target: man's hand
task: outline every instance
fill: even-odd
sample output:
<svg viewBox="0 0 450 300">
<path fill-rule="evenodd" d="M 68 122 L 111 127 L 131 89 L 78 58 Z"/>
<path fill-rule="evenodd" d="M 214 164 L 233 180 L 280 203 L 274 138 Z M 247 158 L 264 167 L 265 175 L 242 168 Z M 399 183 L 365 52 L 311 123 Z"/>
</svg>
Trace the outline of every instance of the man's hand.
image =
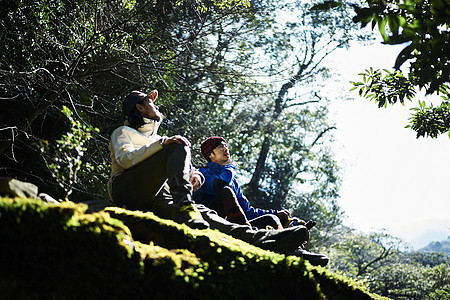
<svg viewBox="0 0 450 300">
<path fill-rule="evenodd" d="M 276 215 L 281 219 L 279 220 L 286 221 L 289 219 L 289 218 L 291 214 L 290 213 L 288 210 L 284 209 L 284 210 L 277 211 L 277 214 Z"/>
<path fill-rule="evenodd" d="M 193 192 L 195 192 L 201 187 L 202 183 L 197 176 L 196 177 L 195 175 L 190 177 L 190 181 L 193 187 Z"/>
<path fill-rule="evenodd" d="M 189 147 L 191 146 L 191 144 L 185 137 L 178 135 L 176 135 L 165 139 L 163 142 L 163 146 L 165 146 L 174 143 L 183 144 Z"/>
</svg>

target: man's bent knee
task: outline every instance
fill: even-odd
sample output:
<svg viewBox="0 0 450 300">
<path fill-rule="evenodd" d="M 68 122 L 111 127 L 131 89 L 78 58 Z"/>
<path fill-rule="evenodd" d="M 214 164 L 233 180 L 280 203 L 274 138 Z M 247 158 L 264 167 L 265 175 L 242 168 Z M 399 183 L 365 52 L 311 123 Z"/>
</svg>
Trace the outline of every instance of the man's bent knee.
<svg viewBox="0 0 450 300">
<path fill-rule="evenodd" d="M 187 146 L 183 144 L 173 143 L 165 146 L 163 147 L 164 151 L 168 151 L 168 153 L 175 153 L 180 155 L 184 153 L 186 155 L 190 155 L 190 147 Z"/>
</svg>

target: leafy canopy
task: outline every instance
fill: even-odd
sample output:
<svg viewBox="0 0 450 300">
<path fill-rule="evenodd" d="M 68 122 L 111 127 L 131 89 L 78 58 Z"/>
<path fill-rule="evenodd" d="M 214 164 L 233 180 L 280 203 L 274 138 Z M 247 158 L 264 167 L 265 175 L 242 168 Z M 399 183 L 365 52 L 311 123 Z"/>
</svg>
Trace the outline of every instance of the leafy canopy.
<svg viewBox="0 0 450 300">
<path fill-rule="evenodd" d="M 395 71 L 391 72 L 384 70 L 385 72 L 368 70 L 363 74 L 363 81 L 353 83 L 355 87 L 359 89 L 359 94 L 378 103 L 379 107 L 399 102 L 403 104 L 405 99 L 410 100 L 414 98 L 416 88 L 425 90 L 427 94 L 435 93 L 441 96 L 442 103 L 438 107 L 426 106 L 421 101 L 419 107 L 415 108 L 408 127 L 416 131 L 417 137 L 426 136 L 435 137 L 450 130 L 449 88 L 448 87 L 450 72 L 449 60 L 450 56 L 450 36 L 449 32 L 450 4 L 445 0 L 408 0 L 404 1 L 396 0 L 367 0 L 364 7 L 354 6 L 357 16 L 353 19 L 364 27 L 371 23 L 372 29 L 377 26 L 385 45 L 406 45 L 397 56 L 394 66 Z M 405 72 L 400 68 L 407 63 L 409 71 Z"/>
</svg>

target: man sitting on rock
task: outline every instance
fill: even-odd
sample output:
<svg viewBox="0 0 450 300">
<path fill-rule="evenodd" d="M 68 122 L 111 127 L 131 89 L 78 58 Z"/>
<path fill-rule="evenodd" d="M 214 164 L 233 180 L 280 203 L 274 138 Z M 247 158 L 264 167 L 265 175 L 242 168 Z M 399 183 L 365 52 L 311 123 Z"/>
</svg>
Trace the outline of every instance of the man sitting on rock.
<svg viewBox="0 0 450 300">
<path fill-rule="evenodd" d="M 218 212 L 218 214 L 232 222 L 240 224 L 247 224 L 261 228 L 270 227 L 279 230 L 283 230 L 283 224 L 289 223 L 290 212 L 286 210 L 261 209 L 251 206 L 249 201 L 243 194 L 239 183 L 236 178 L 235 164 L 232 160 L 226 140 L 221 137 L 215 136 L 207 139 L 201 144 L 201 153 L 208 162 L 206 167 L 198 169 L 205 178 L 205 182 L 194 195 L 194 199 L 197 203 L 202 204 Z M 328 264 L 328 257 L 322 254 L 313 253 L 305 250 L 302 245 L 290 254 L 302 257 L 315 264 L 324 265 Z M 306 225 L 306 222 L 300 220 L 300 226 Z"/>
</svg>

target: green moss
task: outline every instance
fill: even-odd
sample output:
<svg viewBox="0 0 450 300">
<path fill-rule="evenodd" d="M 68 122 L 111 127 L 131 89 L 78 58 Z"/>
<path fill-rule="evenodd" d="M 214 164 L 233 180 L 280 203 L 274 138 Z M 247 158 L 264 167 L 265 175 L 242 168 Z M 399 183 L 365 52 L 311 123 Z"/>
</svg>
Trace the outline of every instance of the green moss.
<svg viewBox="0 0 450 300">
<path fill-rule="evenodd" d="M 128 241 L 132 241 L 128 228 L 121 222 L 110 217 L 108 213 L 85 214 L 86 206 L 67 202 L 60 205 L 46 204 L 38 200 L 15 198 L 17 199 L 0 198 L 0 237 L 2 241 L 0 249 L 0 256 L 2 260 L 0 289 L 8 295 L 23 294 L 47 296 L 51 298 L 82 297 L 88 292 L 101 297 L 103 293 L 126 296 L 128 291 L 138 287 L 134 284 L 140 277 L 140 257 L 136 254 Z M 122 277 L 127 284 L 123 286 Z"/>
<path fill-rule="evenodd" d="M 40 200 L 0 198 L 0 237 L 2 241 L 0 248 L 1 265 L 0 272 L 0 289 L 4 298 L 111 298 L 156 299 L 179 298 L 202 299 L 245 298 L 254 299 L 277 298 L 324 299 L 376 299 L 376 295 L 370 295 L 349 280 L 324 269 L 313 267 L 299 258 L 281 255 L 258 248 L 214 230 L 194 230 L 169 220 L 160 219 L 153 214 L 110 208 L 98 213 L 86 213 L 87 206 L 66 202 L 60 205 L 46 204 Z"/>
<path fill-rule="evenodd" d="M 326 294 L 328 299 L 336 299 L 349 300 L 353 299 L 357 300 L 364 299 L 389 299 L 375 294 L 370 294 L 366 289 L 359 286 L 356 282 L 341 275 L 336 274 L 324 268 L 318 267 L 317 268 L 311 267 L 309 271 L 317 280 L 322 290 Z"/>
</svg>

